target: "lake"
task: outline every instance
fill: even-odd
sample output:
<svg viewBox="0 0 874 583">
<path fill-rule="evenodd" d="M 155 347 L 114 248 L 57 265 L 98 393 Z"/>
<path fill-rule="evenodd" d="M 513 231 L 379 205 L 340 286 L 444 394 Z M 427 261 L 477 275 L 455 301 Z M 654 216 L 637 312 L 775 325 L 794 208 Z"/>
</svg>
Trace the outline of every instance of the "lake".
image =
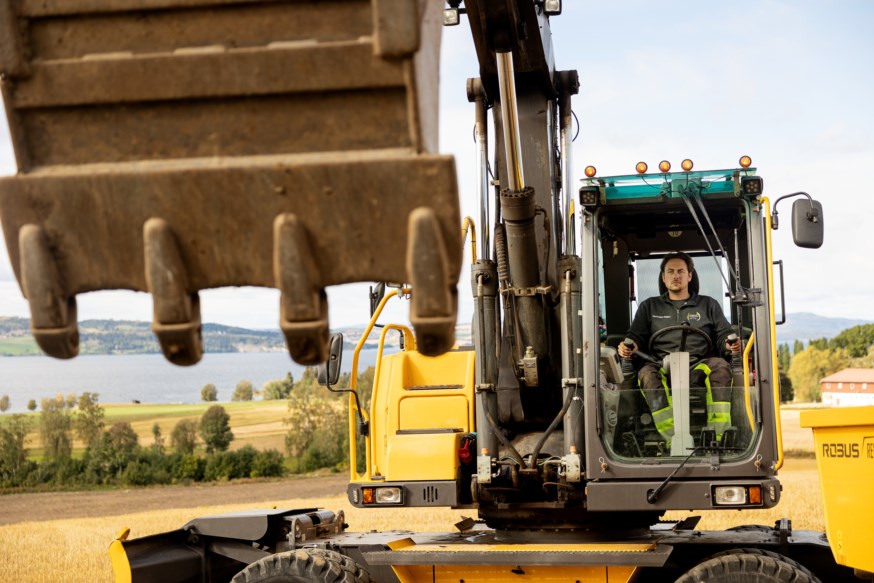
<svg viewBox="0 0 874 583">
<path fill-rule="evenodd" d="M 77 394 L 87 391 L 99 393 L 100 403 L 129 403 L 136 400 L 146 403 L 194 403 L 200 401 L 200 389 L 210 382 L 217 387 L 219 401 L 229 401 L 237 383 L 242 380 L 250 380 L 257 391 L 265 382 L 282 378 L 290 371 L 295 379 L 301 378 L 305 368 L 293 362 L 288 354 L 284 353 L 206 353 L 200 363 L 191 367 L 181 367 L 170 364 L 159 354 L 135 355 L 83 355 L 70 360 L 59 360 L 43 356 L 23 357 L 0 357 L 0 395 L 9 394 L 11 407 L 7 413 L 26 412 L 27 401 L 34 399 L 39 403 L 42 398 L 73 392 Z M 359 373 L 376 362 L 377 349 L 361 351 Z M 342 371 L 351 371 L 352 351 L 344 351 Z"/>
</svg>

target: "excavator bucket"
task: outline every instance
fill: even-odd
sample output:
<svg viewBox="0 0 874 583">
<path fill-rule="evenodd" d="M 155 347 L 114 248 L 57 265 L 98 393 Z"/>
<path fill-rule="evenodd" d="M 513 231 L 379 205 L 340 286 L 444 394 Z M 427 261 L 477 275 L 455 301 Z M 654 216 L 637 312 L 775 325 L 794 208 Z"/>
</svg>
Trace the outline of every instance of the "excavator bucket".
<svg viewBox="0 0 874 583">
<path fill-rule="evenodd" d="M 423 353 L 440 354 L 453 345 L 456 314 L 456 284 L 461 262 L 457 184 L 452 157 L 437 155 L 437 86 L 442 5 L 429 0 L 324 0 L 317 2 L 262 0 L 24 0 L 0 3 L 0 69 L 3 93 L 19 174 L 0 180 L 0 217 L 14 272 L 30 305 L 32 333 L 46 354 L 69 359 L 78 353 L 76 294 L 98 290 L 123 289 L 151 292 L 154 303 L 153 329 L 168 360 L 180 365 L 194 364 L 202 355 L 198 290 L 228 286 L 271 286 L 281 290 L 280 321 L 292 358 L 304 365 L 325 360 L 328 338 L 326 286 L 359 281 L 409 282 L 414 287 L 411 316 Z"/>
</svg>

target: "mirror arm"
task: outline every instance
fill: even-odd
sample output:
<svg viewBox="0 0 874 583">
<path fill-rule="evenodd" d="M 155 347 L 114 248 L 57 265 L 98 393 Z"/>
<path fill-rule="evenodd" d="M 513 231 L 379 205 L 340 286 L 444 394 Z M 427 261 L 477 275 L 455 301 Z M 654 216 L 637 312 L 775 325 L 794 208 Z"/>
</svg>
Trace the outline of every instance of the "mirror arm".
<svg viewBox="0 0 874 583">
<path fill-rule="evenodd" d="M 776 199 L 773 204 L 772 217 L 772 222 L 771 226 L 773 230 L 777 230 L 779 225 L 777 205 L 781 200 L 798 196 L 804 196 L 810 201 L 810 209 L 807 214 L 807 219 L 814 223 L 818 222 L 819 213 L 813 203 L 812 197 L 806 192 L 799 191 L 791 194 L 784 195 Z"/>
</svg>

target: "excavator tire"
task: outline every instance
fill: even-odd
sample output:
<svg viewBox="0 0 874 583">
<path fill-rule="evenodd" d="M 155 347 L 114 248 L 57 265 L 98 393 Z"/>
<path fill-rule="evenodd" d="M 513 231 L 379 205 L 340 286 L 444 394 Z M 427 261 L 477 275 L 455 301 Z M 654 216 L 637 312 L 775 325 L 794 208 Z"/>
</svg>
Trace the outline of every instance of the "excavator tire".
<svg viewBox="0 0 874 583">
<path fill-rule="evenodd" d="M 275 554 L 251 564 L 233 578 L 231 583 L 370 583 L 370 576 L 363 568 L 350 558 L 333 551 L 321 549 L 299 549 L 299 550 Z"/>
<path fill-rule="evenodd" d="M 715 554 L 710 557 L 711 559 L 734 554 L 748 554 L 764 556 L 787 563 L 806 574 L 813 583 L 821 583 L 820 579 L 806 567 L 793 559 L 775 552 L 764 549 L 754 548 L 738 548 L 734 549 L 729 549 Z"/>
<path fill-rule="evenodd" d="M 707 560 L 694 567 L 678 579 L 674 583 L 814 583 L 815 579 L 793 564 L 757 553 L 740 553 L 718 556 Z"/>
</svg>

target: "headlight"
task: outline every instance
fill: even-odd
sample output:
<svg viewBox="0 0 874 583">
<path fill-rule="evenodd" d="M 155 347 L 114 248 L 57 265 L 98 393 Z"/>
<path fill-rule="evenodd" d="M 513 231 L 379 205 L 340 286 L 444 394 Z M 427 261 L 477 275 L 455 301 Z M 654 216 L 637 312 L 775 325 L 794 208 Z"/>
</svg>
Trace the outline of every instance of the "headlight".
<svg viewBox="0 0 874 583">
<path fill-rule="evenodd" d="M 376 489 L 376 504 L 402 504 L 402 493 L 400 487 L 384 487 Z"/>
<path fill-rule="evenodd" d="M 747 498 L 746 489 L 741 486 L 722 486 L 714 488 L 714 503 L 717 505 L 741 505 L 746 504 Z"/>
<path fill-rule="evenodd" d="M 737 485 L 735 486 L 717 486 L 713 488 L 713 499 L 714 505 L 721 506 L 761 506 L 763 501 L 762 498 L 762 487 L 759 485 Z"/>
</svg>

